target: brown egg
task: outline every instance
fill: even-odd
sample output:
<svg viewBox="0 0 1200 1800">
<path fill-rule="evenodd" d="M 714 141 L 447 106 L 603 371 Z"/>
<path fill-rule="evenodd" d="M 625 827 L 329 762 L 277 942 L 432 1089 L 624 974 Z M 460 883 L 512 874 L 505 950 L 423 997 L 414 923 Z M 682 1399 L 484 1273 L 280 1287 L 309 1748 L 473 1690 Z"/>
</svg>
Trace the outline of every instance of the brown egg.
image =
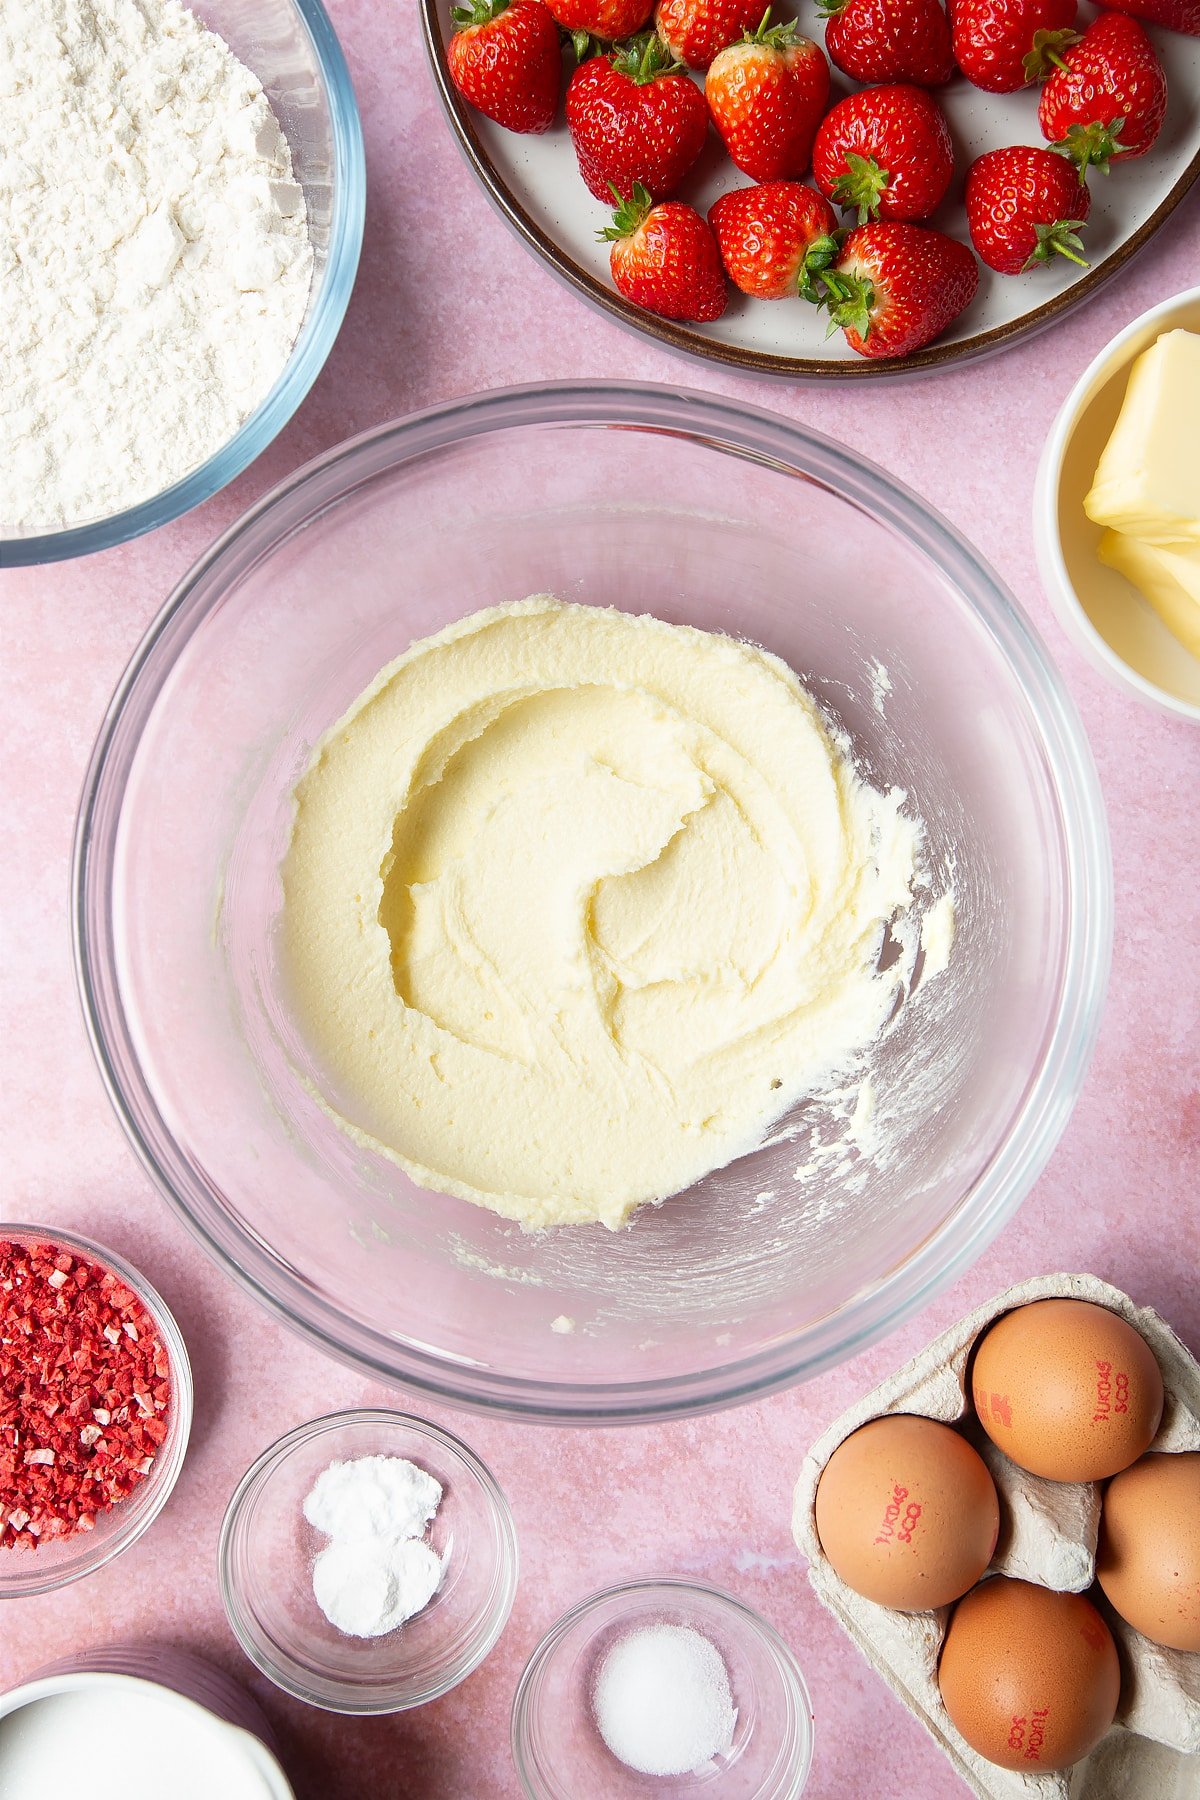
<svg viewBox="0 0 1200 1800">
<path fill-rule="evenodd" d="M 1161 1645 L 1192 1652 L 1200 1651 L 1200 1453 L 1150 1454 L 1112 1480 L 1104 1495 L 1096 1576 L 1111 1605 L 1134 1629 Z"/>
<path fill-rule="evenodd" d="M 858 1593 L 878 1603 L 904 1611 L 928 1610 L 947 1604 L 967 1591 L 979 1578 L 992 1558 L 999 1530 L 999 1506 L 992 1478 L 976 1451 L 952 1428 L 922 1416 L 896 1415 L 873 1420 L 844 1440 L 827 1462 L 816 1493 L 816 1525 L 824 1553 L 841 1579 Z"/>
<path fill-rule="evenodd" d="M 1047 1299 L 1023 1306 L 999 1319 L 979 1341 L 973 1366 L 972 1391 L 976 1412 L 989 1437 L 1018 1465 L 1034 1474 L 1063 1482 L 1097 1481 L 1122 1471 L 1144 1453 L 1158 1429 L 1163 1405 L 1162 1377 L 1155 1359 L 1143 1337 L 1108 1308 L 1070 1299 Z"/>
<path fill-rule="evenodd" d="M 946 1712 L 964 1738 L 979 1754 L 1002 1767 L 1030 1774 L 1063 1769 L 1087 1754 L 1113 1723 L 1121 1680 L 1113 1636 L 1096 1608 L 1082 1595 L 1060 1593 L 1022 1581 L 996 1577 L 973 1590 L 955 1607 L 942 1648 L 938 1677 Z"/>
</svg>

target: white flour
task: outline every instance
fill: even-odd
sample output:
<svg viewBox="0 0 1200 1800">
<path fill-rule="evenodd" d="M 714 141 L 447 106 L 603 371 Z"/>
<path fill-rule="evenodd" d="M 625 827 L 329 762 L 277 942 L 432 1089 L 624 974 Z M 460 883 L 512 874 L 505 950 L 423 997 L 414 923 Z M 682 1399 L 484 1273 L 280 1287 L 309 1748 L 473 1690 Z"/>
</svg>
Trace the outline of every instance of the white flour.
<svg viewBox="0 0 1200 1800">
<path fill-rule="evenodd" d="M 162 490 L 215 452 L 264 398 L 286 361 L 304 317 L 313 264 L 302 191 L 292 177 L 291 153 L 257 79 L 176 0 L 0 0 L 0 536 L 53 529 L 110 514 Z"/>
</svg>

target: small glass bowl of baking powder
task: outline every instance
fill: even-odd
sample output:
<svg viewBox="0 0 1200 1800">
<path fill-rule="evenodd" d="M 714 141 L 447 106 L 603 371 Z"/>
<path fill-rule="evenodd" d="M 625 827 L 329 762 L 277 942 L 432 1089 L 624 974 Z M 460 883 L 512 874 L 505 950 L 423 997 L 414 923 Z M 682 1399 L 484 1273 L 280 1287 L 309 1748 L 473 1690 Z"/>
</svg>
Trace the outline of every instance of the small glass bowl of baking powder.
<svg viewBox="0 0 1200 1800">
<path fill-rule="evenodd" d="M 560 1619 L 534 1651 L 518 1685 L 512 1715 L 512 1753 L 527 1800 L 578 1800 L 579 1795 L 605 1795 L 605 1800 L 690 1799 L 795 1800 L 806 1787 L 812 1759 L 813 1719 L 809 1694 L 798 1664 L 777 1632 L 743 1603 L 717 1588 L 661 1577 L 612 1587 L 579 1603 Z M 671 1693 L 657 1733 L 630 1681 L 638 1671 L 645 1686 L 651 1685 L 664 1626 L 691 1641 L 706 1640 L 723 1664 L 736 1717 L 721 1749 L 687 1774 L 640 1773 L 615 1754 L 601 1733 L 601 1714 L 607 1709 L 608 1736 L 651 1751 L 666 1751 L 680 1731 L 678 1692 Z M 642 1653 L 622 1670 L 615 1652 L 633 1647 Z M 678 1677 L 664 1660 L 663 1677 Z"/>
<path fill-rule="evenodd" d="M 114 1276 L 149 1316 L 166 1357 L 169 1397 L 160 1421 L 166 1430 L 144 1477 L 127 1495 L 89 1516 L 93 1522 L 56 1537 L 43 1533 L 34 1548 L 25 1529 L 15 1539 L 6 1530 L 0 1542 L 0 1600 L 54 1591 L 101 1568 L 138 1540 L 162 1511 L 182 1470 L 190 1434 L 193 1406 L 192 1374 L 186 1345 L 173 1315 L 145 1277 L 114 1252 L 75 1232 L 26 1223 L 0 1225 L 0 1240 L 27 1252 L 43 1254 L 52 1248 L 65 1264 L 90 1265 Z M 113 1422 L 103 1409 L 82 1427 L 99 1435 L 110 1429 L 123 1430 L 119 1410 Z M 79 1344 L 95 1325 L 82 1318 L 74 1326 Z M 65 1281 L 54 1278 L 62 1292 L 71 1292 L 71 1279 L 64 1266 Z M 147 1397 L 135 1416 L 147 1416 L 153 1402 Z M 19 1382 L 22 1374 L 19 1361 L 14 1368 Z M 65 1466 L 59 1454 L 57 1467 Z"/>
<path fill-rule="evenodd" d="M 347 1714 L 385 1714 L 417 1707 L 440 1697 L 472 1673 L 493 1649 L 507 1622 L 517 1587 L 518 1544 L 510 1508 L 494 1477 L 472 1451 L 449 1433 L 418 1418 L 382 1409 L 335 1413 L 297 1427 L 264 1451 L 239 1483 L 224 1517 L 218 1553 L 222 1597 L 232 1628 L 246 1654 L 275 1684 L 307 1704 Z M 327 1469 L 364 1458 L 399 1458 L 434 1478 L 443 1491 L 423 1539 L 442 1561 L 441 1578 L 431 1599 L 403 1623 L 377 1636 L 353 1636 L 332 1624 L 314 1595 L 314 1564 L 331 1541 L 307 1519 L 304 1504 Z"/>
</svg>

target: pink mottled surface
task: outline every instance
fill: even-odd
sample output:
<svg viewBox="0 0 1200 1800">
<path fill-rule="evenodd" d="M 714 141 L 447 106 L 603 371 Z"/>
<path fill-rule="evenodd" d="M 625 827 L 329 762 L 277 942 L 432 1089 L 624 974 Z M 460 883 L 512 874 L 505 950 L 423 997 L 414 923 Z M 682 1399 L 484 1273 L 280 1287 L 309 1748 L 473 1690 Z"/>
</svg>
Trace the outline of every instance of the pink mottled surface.
<svg viewBox="0 0 1200 1800">
<path fill-rule="evenodd" d="M 481 1800 L 518 1794 L 508 1750 L 508 1712 L 518 1673 L 538 1636 L 572 1600 L 610 1580 L 661 1571 L 701 1576 L 731 1588 L 780 1627 L 808 1672 L 818 1724 L 813 1800 L 945 1800 L 964 1791 L 928 1738 L 888 1695 L 812 1599 L 789 1533 L 790 1488 L 803 1449 L 846 1402 L 974 1302 L 1021 1276 L 1060 1268 L 1092 1270 L 1158 1307 L 1200 1351 L 1200 1094 L 1197 786 L 1200 732 L 1135 707 L 1088 669 L 1059 633 L 1038 588 L 1028 522 L 1036 456 L 1055 409 L 1087 359 L 1139 310 L 1196 280 L 1200 210 L 1187 203 L 1148 250 L 1090 307 L 1006 357 L 916 384 L 830 389 L 750 381 L 670 358 L 591 313 L 508 235 L 470 179 L 440 115 L 418 41 L 414 9 L 385 0 L 330 0 L 362 102 L 370 169 L 366 253 L 345 328 L 317 388 L 273 449 L 228 492 L 157 535 L 84 563 L 0 576 L 0 722 L 3 1035 L 0 1039 L 0 1154 L 6 1215 L 78 1226 L 138 1262 L 174 1306 L 195 1358 L 198 1398 L 192 1453 L 168 1510 L 138 1547 L 97 1576 L 54 1596 L 7 1603 L 0 1632 L 0 1687 L 55 1656 L 116 1638 L 153 1637 L 195 1647 L 248 1677 L 278 1729 L 301 1800 L 348 1800 L 368 1792 L 406 1800 Z M 1110 809 L 1116 872 L 1117 931 L 1113 982 L 1097 1055 L 1075 1118 L 1035 1193 L 980 1266 L 907 1328 L 822 1381 L 758 1406 L 653 1432 L 550 1432 L 449 1417 L 492 1466 L 516 1508 L 524 1578 L 510 1626 L 489 1663 L 448 1699 L 410 1716 L 362 1723 L 302 1709 L 253 1676 L 225 1626 L 214 1555 L 223 1505 L 249 1460 L 281 1430 L 327 1408 L 390 1398 L 289 1336 L 208 1265 L 135 1168 L 93 1068 L 75 997 L 68 931 L 68 868 L 73 818 L 85 760 L 114 683 L 162 599 L 212 537 L 277 480 L 340 438 L 418 405 L 505 382 L 581 375 L 653 378 L 719 389 L 815 424 L 894 470 L 971 534 L 1041 625 L 1082 707 Z"/>
</svg>

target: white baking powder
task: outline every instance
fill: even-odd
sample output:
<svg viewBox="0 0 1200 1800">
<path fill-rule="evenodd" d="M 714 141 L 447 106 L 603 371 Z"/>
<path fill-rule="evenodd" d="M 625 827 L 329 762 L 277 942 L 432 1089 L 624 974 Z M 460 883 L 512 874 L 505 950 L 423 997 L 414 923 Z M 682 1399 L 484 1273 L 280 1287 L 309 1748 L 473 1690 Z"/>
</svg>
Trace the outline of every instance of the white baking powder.
<svg viewBox="0 0 1200 1800">
<path fill-rule="evenodd" d="M 315 1558 L 312 1575 L 314 1596 L 328 1621 L 344 1635 L 371 1638 L 389 1633 L 425 1607 L 436 1592 L 443 1573 L 443 1561 L 422 1537 L 442 1498 L 442 1486 L 418 1465 L 399 1457 L 371 1456 L 332 1463 L 318 1478 L 304 1502 L 303 1512 L 311 1525 L 332 1540 Z"/>
<path fill-rule="evenodd" d="M 704 1634 L 690 1627 L 664 1623 L 633 1630 L 619 1640 L 606 1652 L 597 1676 L 593 1699 L 597 1727 L 610 1752 L 629 1768 L 649 1776 L 678 1776 L 697 1773 L 732 1747 L 737 1718 L 727 1668 L 719 1651 Z"/>
<path fill-rule="evenodd" d="M 0 25 L 0 537 L 57 528 L 105 516 L 161 491 L 220 448 L 267 394 L 287 360 L 305 315 L 314 264 L 302 191 L 294 180 L 290 150 L 256 77 L 177 0 L 1 0 Z"/>
</svg>

